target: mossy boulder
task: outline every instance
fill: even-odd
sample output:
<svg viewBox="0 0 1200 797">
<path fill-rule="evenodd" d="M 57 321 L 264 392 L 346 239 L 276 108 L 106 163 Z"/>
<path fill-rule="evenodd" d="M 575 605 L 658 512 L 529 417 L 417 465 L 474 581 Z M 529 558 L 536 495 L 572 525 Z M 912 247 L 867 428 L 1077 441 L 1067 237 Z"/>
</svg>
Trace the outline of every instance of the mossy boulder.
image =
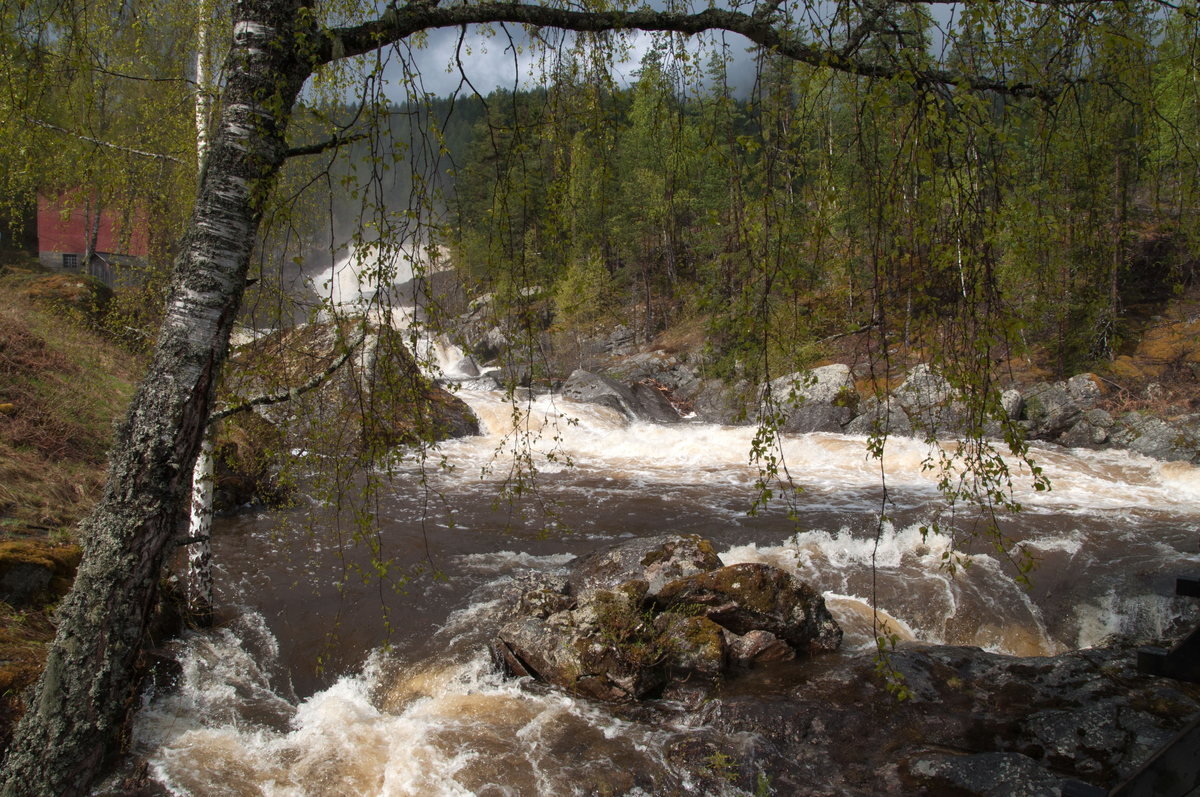
<svg viewBox="0 0 1200 797">
<path fill-rule="evenodd" d="M 373 460 L 397 446 L 479 434 L 478 420 L 466 404 L 439 386 L 423 373 L 407 346 L 404 331 L 373 326 L 348 359 L 318 387 L 289 401 L 258 408 L 258 415 L 286 433 L 285 445 L 327 455 L 342 455 L 351 451 Z M 234 403 L 262 395 L 274 395 L 298 388 L 329 369 L 359 337 L 361 320 L 342 324 L 324 323 L 310 324 L 266 336 L 240 348 L 231 360 L 231 376 L 226 387 L 226 401 Z"/>
<path fill-rule="evenodd" d="M 842 632 L 825 605 L 823 597 L 805 583 L 778 568 L 763 563 L 744 563 L 676 580 L 665 586 L 654 600 L 665 610 L 687 606 L 735 634 L 744 635 L 756 630 L 770 632 L 797 650 L 808 652 L 835 650 L 841 644 Z"/>
<path fill-rule="evenodd" d="M 30 605 L 52 601 L 60 598 L 69 591 L 82 555 L 80 546 L 54 546 L 44 542 L 28 540 L 0 543 L 0 600 L 12 605 Z"/>
<path fill-rule="evenodd" d="M 712 544 L 697 535 L 680 535 L 674 534 L 634 540 L 594 551 L 574 560 L 568 578 L 570 593 L 576 597 L 595 589 L 612 589 L 623 583 L 635 580 L 645 581 L 648 585 L 648 595 L 655 596 L 669 582 L 682 577 L 716 570 L 724 565 Z"/>
<path fill-rule="evenodd" d="M 517 677 L 530 677 L 597 699 L 621 703 L 662 696 L 688 700 L 701 700 L 718 679 L 738 668 L 836 648 L 843 634 L 829 614 L 820 595 L 787 573 L 766 564 L 723 566 L 710 542 L 694 535 L 669 535 L 624 543 L 589 554 L 570 563 L 567 578 L 525 578 L 504 598 L 512 607 L 513 620 L 502 627 L 492 644 L 492 656 L 500 668 Z"/>
</svg>

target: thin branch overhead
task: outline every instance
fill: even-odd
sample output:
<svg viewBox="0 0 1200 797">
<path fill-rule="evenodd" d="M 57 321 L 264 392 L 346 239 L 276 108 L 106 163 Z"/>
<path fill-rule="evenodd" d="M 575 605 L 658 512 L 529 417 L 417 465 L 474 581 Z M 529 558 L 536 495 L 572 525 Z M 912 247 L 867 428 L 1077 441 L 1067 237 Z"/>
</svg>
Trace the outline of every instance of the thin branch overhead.
<svg viewBox="0 0 1200 797">
<path fill-rule="evenodd" d="M 741 34 L 752 42 L 792 60 L 848 74 L 881 79 L 904 77 L 919 85 L 948 86 L 1003 95 L 1054 100 L 1077 82 L 1067 77 L 1048 83 L 1009 80 L 928 65 L 913 70 L 908 64 L 882 64 L 861 58 L 853 51 L 803 40 L 796 30 L 770 16 L 711 7 L 696 13 L 660 11 L 645 7 L 630 11 L 582 11 L 556 6 L 490 2 L 444 6 L 414 0 L 402 6 L 392 5 L 378 19 L 355 26 L 326 30 L 314 40 L 313 60 L 319 64 L 365 54 L 425 30 L 478 24 L 513 23 L 538 28 L 551 27 L 574 32 L 593 33 L 636 29 L 653 32 L 672 32 L 691 35 L 720 30 Z M 1055 0 L 1043 0 L 1042 5 L 1066 5 Z M 1112 5 L 1111 0 L 1096 0 L 1095 5 Z"/>
<path fill-rule="evenodd" d="M 364 325 L 356 340 L 348 346 L 344 353 L 332 362 L 325 370 L 311 378 L 301 386 L 284 390 L 276 393 L 257 396 L 242 403 L 210 414 L 207 423 L 210 427 L 219 421 L 234 415 L 257 407 L 274 405 L 297 399 L 304 394 L 317 388 L 346 363 L 357 348 L 363 344 L 367 335 L 367 327 Z"/>
<path fill-rule="evenodd" d="M 284 157 L 289 158 L 300 157 L 320 154 L 347 144 L 353 143 L 368 138 L 367 134 L 357 134 L 346 137 L 335 137 L 325 141 L 314 144 L 289 148 Z"/>
<path fill-rule="evenodd" d="M 149 159 L 164 160 L 179 164 L 184 164 L 183 160 L 167 154 L 150 152 L 105 141 L 89 136 L 46 122 L 26 116 L 26 120 L 29 124 L 71 136 L 84 141 L 103 147 Z"/>
</svg>

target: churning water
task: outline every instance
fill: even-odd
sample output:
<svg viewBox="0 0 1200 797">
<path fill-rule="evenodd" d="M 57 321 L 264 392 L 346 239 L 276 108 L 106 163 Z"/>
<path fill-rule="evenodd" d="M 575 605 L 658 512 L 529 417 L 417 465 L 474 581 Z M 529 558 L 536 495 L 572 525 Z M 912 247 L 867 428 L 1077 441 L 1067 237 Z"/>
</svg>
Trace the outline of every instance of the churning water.
<svg viewBox="0 0 1200 797">
<path fill-rule="evenodd" d="M 983 543 L 966 550 L 953 572 L 945 567 L 949 538 L 921 531 L 943 508 L 926 443 L 889 439 L 882 469 L 888 487 L 885 523 L 880 461 L 868 457 L 864 439 L 824 434 L 785 436 L 781 457 L 798 487 L 794 522 L 780 503 L 747 517 L 759 471 L 747 463 L 754 430 L 684 423 L 662 427 L 630 422 L 606 408 L 546 396 L 508 405 L 496 394 L 462 391 L 487 428 L 486 436 L 442 444 L 422 468 L 402 459 L 384 496 L 371 507 L 378 530 L 356 546 L 353 528 L 328 519 L 312 538 L 301 531 L 309 515 L 325 519 L 332 510 L 313 500 L 291 511 L 218 519 L 214 540 L 220 602 L 229 609 L 224 627 L 177 643 L 185 671 L 180 689 L 148 696 L 136 724 L 135 750 L 149 759 L 154 777 L 174 793 L 200 795 L 442 795 L 693 794 L 698 788 L 672 761 L 673 746 L 689 735 L 705 733 L 682 707 L 664 704 L 629 713 L 531 684 L 503 680 L 490 666 L 484 646 L 496 629 L 498 590 L 517 572 L 560 569 L 572 556 L 625 538 L 670 532 L 697 533 L 713 540 L 726 563 L 765 561 L 787 569 L 823 591 L 852 651 L 872 645 L 872 593 L 889 628 L 902 638 L 979 646 L 1016 655 L 1040 655 L 1097 644 L 1114 633 L 1153 637 L 1177 629 L 1187 604 L 1173 597 L 1174 578 L 1200 565 L 1200 468 L 1152 461 L 1126 453 L 1035 449 L 1033 455 L 1054 489 L 1033 491 L 1029 473 L 1010 461 L 1021 514 L 1003 523 L 1006 534 L 1041 561 L 1031 590 L 1016 585 L 1006 556 Z M 501 488 L 526 450 L 538 470 L 537 490 L 506 500 Z M 362 578 L 378 562 L 388 562 L 392 579 Z M 843 653 L 794 667 L 836 666 Z"/>
</svg>

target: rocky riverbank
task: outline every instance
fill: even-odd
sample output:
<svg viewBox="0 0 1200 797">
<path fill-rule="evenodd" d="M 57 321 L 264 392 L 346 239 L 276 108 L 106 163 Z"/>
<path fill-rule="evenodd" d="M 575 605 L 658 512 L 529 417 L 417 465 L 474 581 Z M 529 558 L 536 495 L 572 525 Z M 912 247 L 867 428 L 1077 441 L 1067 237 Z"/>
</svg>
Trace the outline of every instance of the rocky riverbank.
<svg viewBox="0 0 1200 797">
<path fill-rule="evenodd" d="M 1064 778 L 1108 787 L 1127 776 L 1200 711 L 1200 688 L 1136 672 L 1136 645 L 1126 642 L 1049 657 L 1021 658 L 989 653 L 978 648 L 905 643 L 889 653 L 890 681 L 903 683 L 907 697 L 899 700 L 873 652 L 833 653 L 842 637 L 820 598 L 795 579 L 770 568 L 725 567 L 708 542 L 695 536 L 667 536 L 605 548 L 567 563 L 564 575 L 532 574 L 513 579 L 502 597 L 510 613 L 492 645 L 494 660 L 510 674 L 623 706 L 617 709 L 629 720 L 696 729 L 667 752 L 702 783 L 729 783 L 749 793 L 828 795 L 924 794 L 1011 797 L 1058 794 Z"/>
<path fill-rule="evenodd" d="M 1190 402 L 1169 403 L 1171 392 L 1156 381 L 1141 387 L 1145 401 L 1131 401 L 1129 389 L 1106 377 L 1086 372 L 1061 381 L 1034 379 L 1024 384 L 1010 378 L 1008 388 L 991 397 L 966 396 L 930 365 L 919 364 L 889 380 L 896 387 L 882 392 L 869 367 L 833 363 L 781 376 L 766 384 L 705 378 L 702 354 L 636 349 L 628 332 L 623 327 L 591 343 L 590 371 L 581 368 L 542 383 L 572 399 L 610 406 L 633 420 L 671 424 L 682 420 L 729 425 L 748 425 L 767 422 L 788 433 L 828 432 L 855 435 L 886 434 L 933 439 L 952 439 L 971 434 L 1002 441 L 1013 431 L 1027 439 L 1074 448 L 1127 450 L 1159 460 L 1200 464 L 1200 412 L 1190 412 Z M 512 366 L 507 336 L 496 326 L 484 331 L 465 322 L 468 333 L 475 328 L 478 340 L 473 340 L 472 387 L 498 387 L 506 383 L 533 386 L 529 370 Z"/>
</svg>

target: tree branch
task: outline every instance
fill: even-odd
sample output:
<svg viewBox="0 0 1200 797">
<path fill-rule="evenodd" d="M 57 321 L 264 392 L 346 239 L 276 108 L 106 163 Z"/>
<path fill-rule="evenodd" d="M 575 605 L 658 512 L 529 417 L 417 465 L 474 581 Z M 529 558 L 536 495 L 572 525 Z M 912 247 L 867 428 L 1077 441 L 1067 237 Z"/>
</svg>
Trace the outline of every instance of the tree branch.
<svg viewBox="0 0 1200 797">
<path fill-rule="evenodd" d="M 311 59 L 317 63 L 327 63 L 346 57 L 362 55 L 422 31 L 439 28 L 503 22 L 589 33 L 628 30 L 675 32 L 689 36 L 717 29 L 741 34 L 754 43 L 793 60 L 853 75 L 885 79 L 911 74 L 916 83 L 959 87 L 1008 95 L 1052 100 L 1073 84 L 1067 79 L 1051 85 L 1002 80 L 931 67 L 911 71 L 908 67 L 871 63 L 836 49 L 802 41 L 794 31 L 772 25 L 768 20 L 737 11 L 714 8 L 691 14 L 642 8 L 632 11 L 587 12 L 540 5 L 488 2 L 440 7 L 413 1 L 401 7 L 391 7 L 378 19 L 360 25 L 328 30 L 316 37 Z"/>
<path fill-rule="evenodd" d="M 25 118 L 28 123 L 47 129 L 69 135 L 96 145 L 139 156 L 154 159 L 167 160 L 179 164 L 185 164 L 182 160 L 167 154 L 149 152 L 136 149 L 103 141 L 27 116 Z"/>
<path fill-rule="evenodd" d="M 266 394 L 255 397 L 235 406 L 211 413 L 207 422 L 210 427 L 221 420 L 259 406 L 268 406 L 293 400 L 318 387 L 343 365 L 365 340 L 367 335 L 367 328 L 365 324 L 357 339 L 348 347 L 346 351 L 321 373 L 313 377 L 298 388 L 292 388 L 273 394 Z"/>
<path fill-rule="evenodd" d="M 284 157 L 289 158 L 320 154 L 329 150 L 367 138 L 367 134 L 363 133 L 344 138 L 334 137 L 325 141 L 310 145 L 289 148 Z"/>
</svg>

